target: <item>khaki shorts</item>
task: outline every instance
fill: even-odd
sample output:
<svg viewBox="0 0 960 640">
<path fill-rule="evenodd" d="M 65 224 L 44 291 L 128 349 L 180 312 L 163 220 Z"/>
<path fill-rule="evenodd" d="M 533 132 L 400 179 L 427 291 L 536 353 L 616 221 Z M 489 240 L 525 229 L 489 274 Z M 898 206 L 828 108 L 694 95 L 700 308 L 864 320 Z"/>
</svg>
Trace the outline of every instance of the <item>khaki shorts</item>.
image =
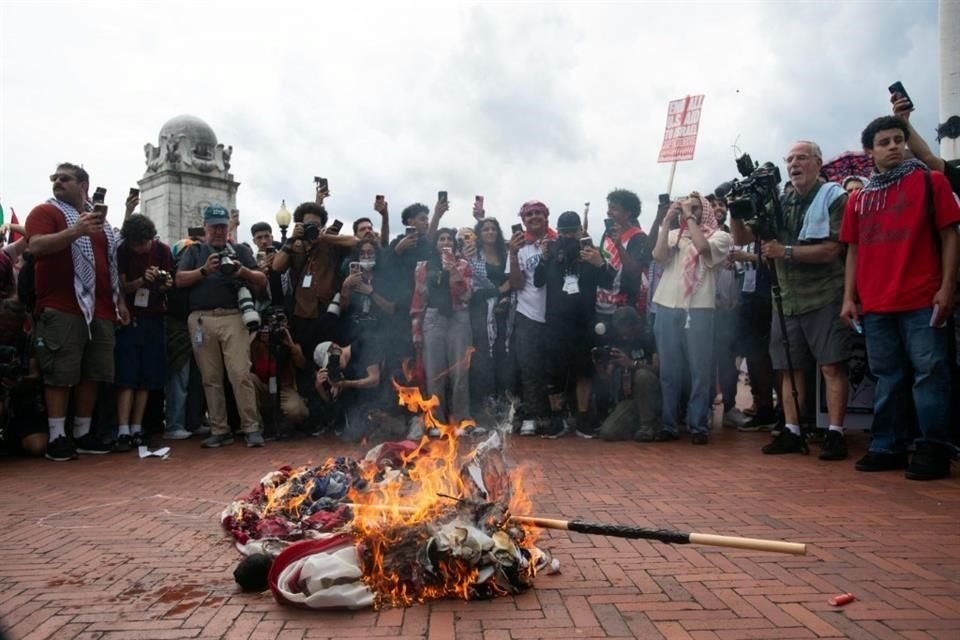
<svg viewBox="0 0 960 640">
<path fill-rule="evenodd" d="M 114 325 L 111 321 L 94 318 L 88 330 L 83 316 L 47 308 L 41 313 L 35 324 L 36 356 L 45 385 L 57 387 L 72 387 L 84 380 L 112 383 L 114 378 Z"/>
<path fill-rule="evenodd" d="M 852 355 L 853 332 L 839 316 L 843 300 L 839 297 L 832 302 L 822 307 L 800 315 L 785 317 L 793 368 L 797 370 L 804 369 L 817 365 L 821 366 L 847 362 Z M 770 343 L 770 354 L 775 371 L 788 369 L 779 314 L 774 310 L 771 324 Z"/>
</svg>

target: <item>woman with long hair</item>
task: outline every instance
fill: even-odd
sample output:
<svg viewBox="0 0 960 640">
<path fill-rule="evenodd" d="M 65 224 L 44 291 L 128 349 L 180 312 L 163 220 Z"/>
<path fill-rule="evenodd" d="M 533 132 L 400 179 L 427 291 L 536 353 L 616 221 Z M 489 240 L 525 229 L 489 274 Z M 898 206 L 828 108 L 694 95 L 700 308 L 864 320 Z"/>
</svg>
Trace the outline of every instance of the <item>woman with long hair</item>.
<svg viewBox="0 0 960 640">
<path fill-rule="evenodd" d="M 475 244 L 465 243 L 464 253 L 474 273 L 474 281 L 485 285 L 475 289 L 471 302 L 471 321 L 475 350 L 471 367 L 470 387 L 474 414 L 484 427 L 492 427 L 505 411 L 508 391 L 512 389 L 512 365 L 509 352 L 509 343 L 514 307 L 511 302 L 509 277 L 505 273 L 507 256 L 506 241 L 498 221 L 494 218 L 483 218 L 474 226 Z"/>
<path fill-rule="evenodd" d="M 439 400 L 436 416 L 448 424 L 458 424 L 470 417 L 469 394 L 469 351 L 472 346 L 469 304 L 473 289 L 472 271 L 467 261 L 457 253 L 456 230 L 441 227 L 437 232 L 432 244 L 429 258 L 416 264 L 414 290 L 411 311 L 414 344 L 423 363 L 424 384 L 428 395 L 436 395 Z M 440 436 L 439 431 L 427 435 Z"/>
<path fill-rule="evenodd" d="M 386 285 L 379 276 L 381 272 L 380 249 L 375 239 L 362 239 L 355 245 L 349 258 L 347 274 L 341 287 L 341 309 L 344 344 L 349 344 L 362 333 L 366 338 L 375 338 L 382 348 L 381 352 L 389 351 L 390 341 L 383 334 L 390 323 L 383 320 L 395 312 L 395 304 Z"/>
</svg>

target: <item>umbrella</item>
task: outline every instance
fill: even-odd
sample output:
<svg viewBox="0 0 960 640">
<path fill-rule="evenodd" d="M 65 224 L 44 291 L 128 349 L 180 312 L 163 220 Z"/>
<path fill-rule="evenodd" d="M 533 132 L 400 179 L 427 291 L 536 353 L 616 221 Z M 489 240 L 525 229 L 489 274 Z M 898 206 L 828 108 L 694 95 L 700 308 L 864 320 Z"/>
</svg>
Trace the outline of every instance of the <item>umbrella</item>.
<svg viewBox="0 0 960 640">
<path fill-rule="evenodd" d="M 848 176 L 854 175 L 868 177 L 873 173 L 873 161 L 863 151 L 848 151 L 838 155 L 823 165 L 821 172 L 829 181 L 840 183 Z"/>
</svg>

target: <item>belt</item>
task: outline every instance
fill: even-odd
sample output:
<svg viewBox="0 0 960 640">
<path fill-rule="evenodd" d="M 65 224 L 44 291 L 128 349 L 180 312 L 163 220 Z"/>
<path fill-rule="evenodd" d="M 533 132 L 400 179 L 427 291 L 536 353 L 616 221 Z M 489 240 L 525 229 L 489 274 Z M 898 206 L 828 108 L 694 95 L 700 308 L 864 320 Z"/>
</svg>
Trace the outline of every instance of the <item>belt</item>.
<svg viewBox="0 0 960 640">
<path fill-rule="evenodd" d="M 202 315 L 213 316 L 221 316 L 240 315 L 240 310 L 235 308 L 234 309 L 218 308 L 213 309 L 205 310 L 196 310 L 191 313 L 198 313 Z"/>
</svg>

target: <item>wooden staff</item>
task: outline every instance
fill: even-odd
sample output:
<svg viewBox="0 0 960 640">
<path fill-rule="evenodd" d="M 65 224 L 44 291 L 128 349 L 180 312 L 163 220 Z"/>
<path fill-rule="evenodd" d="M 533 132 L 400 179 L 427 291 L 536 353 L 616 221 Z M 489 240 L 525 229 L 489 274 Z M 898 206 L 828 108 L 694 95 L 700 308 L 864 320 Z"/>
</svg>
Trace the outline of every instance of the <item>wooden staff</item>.
<svg viewBox="0 0 960 640">
<path fill-rule="evenodd" d="M 545 518 L 534 516 L 519 516 L 511 515 L 509 519 L 518 523 L 543 528 L 573 531 L 590 535 L 599 535 L 632 539 L 649 539 L 671 544 L 697 544 L 801 555 L 806 555 L 806 544 L 772 540 L 690 532 L 686 532 L 611 524 L 585 522 L 578 520 L 565 520 Z M 352 508 L 367 508 L 383 511 L 396 510 L 402 513 L 412 513 L 417 510 L 412 507 L 352 503 L 345 505 Z"/>
</svg>

